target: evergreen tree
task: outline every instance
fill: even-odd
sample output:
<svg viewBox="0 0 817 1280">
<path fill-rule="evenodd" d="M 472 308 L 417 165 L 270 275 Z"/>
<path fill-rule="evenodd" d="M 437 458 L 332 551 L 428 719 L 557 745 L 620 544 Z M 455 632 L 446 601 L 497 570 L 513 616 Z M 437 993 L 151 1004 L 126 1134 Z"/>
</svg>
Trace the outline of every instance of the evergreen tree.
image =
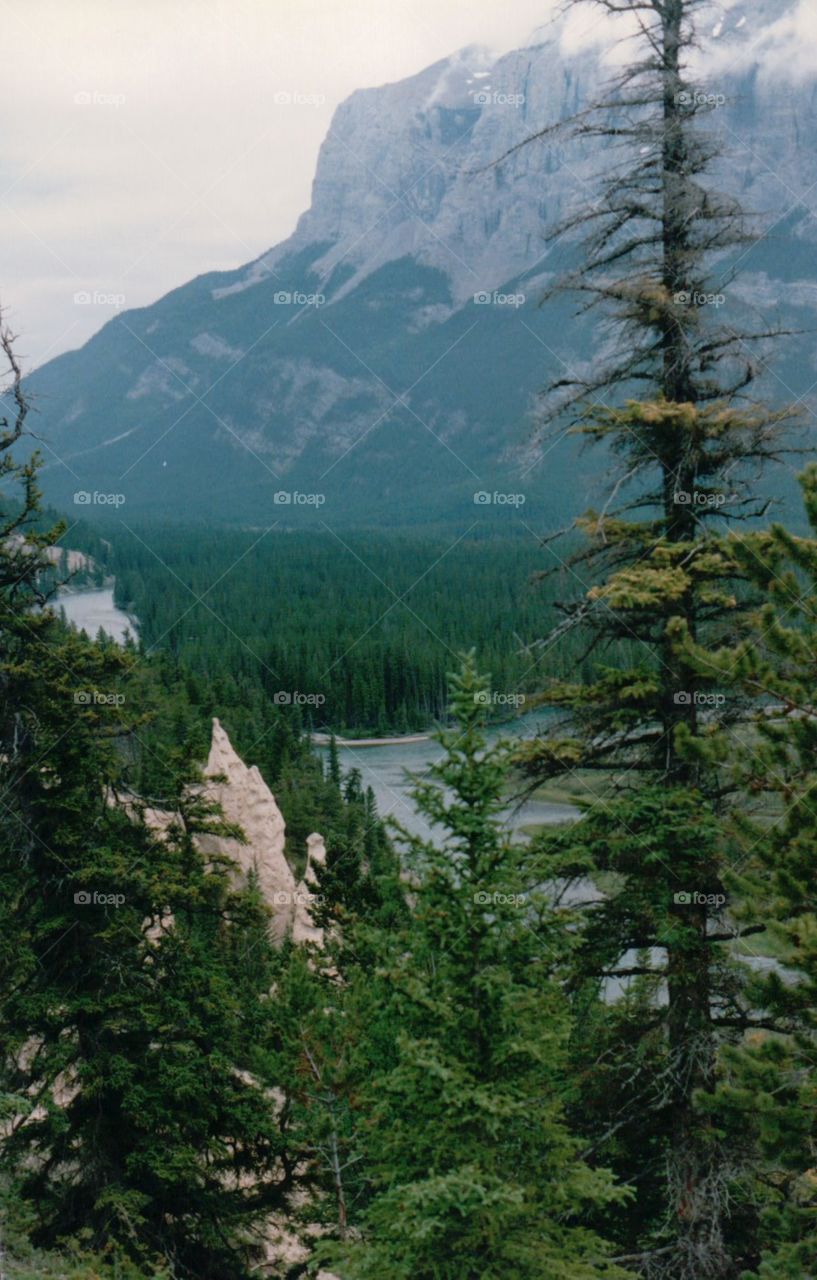
<svg viewBox="0 0 817 1280">
<path fill-rule="evenodd" d="M 553 913 L 525 899 L 525 851 L 508 840 L 500 821 L 507 764 L 506 748 L 485 745 L 485 684 L 470 658 L 452 682 L 453 727 L 436 735 L 446 754 L 414 789 L 419 810 L 447 833 L 443 846 L 405 836 L 411 871 L 410 918 L 400 927 L 368 939 L 380 956 L 379 970 L 352 977 L 345 1004 L 360 1036 L 356 1049 L 359 1082 L 356 1103 L 366 1117 L 357 1137 L 368 1187 L 357 1208 L 353 1232 L 327 1251 L 330 1259 L 349 1280 L 389 1276 L 399 1280 L 488 1280 L 492 1277 L 582 1277 L 624 1275 L 611 1261 L 600 1238 L 581 1224 L 587 1207 L 613 1203 L 623 1195 L 604 1172 L 588 1168 L 565 1125 L 561 1106 L 566 1036 L 564 1001 L 555 975 L 567 941 Z M 529 914 L 540 911 L 540 936 L 531 931 Z"/>
<path fill-rule="evenodd" d="M 811 464 L 801 478 L 811 535 L 798 538 L 779 525 L 733 538 L 733 554 L 764 599 L 742 643 L 716 652 L 696 644 L 679 623 L 689 659 L 702 671 L 715 674 L 732 698 L 759 697 L 762 705 L 741 734 L 735 769 L 743 801 L 734 816 L 743 858 L 730 883 L 737 911 L 762 963 L 753 976 L 740 1022 L 742 1043 L 725 1054 L 720 1086 L 710 1108 L 735 1145 L 756 1142 L 762 1157 L 753 1190 L 763 1211 L 760 1238 L 763 1250 L 750 1273 L 766 1280 L 785 1280 L 817 1274 L 817 1186 L 814 1169 L 817 1140 L 817 874 L 813 852 L 817 846 L 817 808 L 814 801 L 817 753 L 817 718 L 814 695 L 817 684 L 817 466 Z M 759 922 L 756 903 L 764 904 Z"/>
<path fill-rule="evenodd" d="M 739 999 L 739 974 L 724 960 L 723 880 L 737 852 L 717 831 L 725 777 L 709 740 L 715 725 L 740 713 L 720 696 L 716 675 L 702 674 L 677 643 L 676 620 L 703 644 L 735 644 L 752 604 L 724 532 L 727 522 L 761 515 L 766 503 L 756 496 L 756 472 L 790 448 L 790 414 L 751 401 L 759 345 L 771 332 L 748 332 L 706 302 L 729 287 L 723 257 L 751 240 L 738 204 L 715 190 L 711 168 L 720 146 L 701 123 L 707 100 L 686 70 L 702 0 L 586 0 L 608 17 L 634 17 L 638 52 L 615 85 L 568 126 L 578 137 L 615 142 L 619 154 L 599 199 L 570 217 L 583 236 L 578 267 L 558 286 L 577 292 L 585 311 L 600 307 L 607 340 L 587 373 L 560 379 L 551 389 L 548 422 L 568 421 L 621 465 L 606 505 L 578 521 L 579 546 L 568 562 L 585 592 L 563 606 L 564 619 L 545 644 L 579 632 L 597 663 L 592 677 L 554 683 L 542 699 L 568 712 L 566 730 L 525 747 L 521 762 L 537 780 L 582 768 L 595 771 L 597 808 L 573 831 L 543 843 L 543 865 L 552 876 L 587 876 L 606 889 L 607 901 L 590 900 L 575 980 L 585 1002 L 593 980 L 597 999 L 610 972 L 642 978 L 666 1007 L 645 1019 L 643 998 L 611 1015 L 619 1037 L 614 1051 L 644 1088 L 627 1099 L 629 1118 L 639 1112 L 644 1126 L 623 1124 L 617 1099 L 596 1121 L 616 1145 L 599 1151 L 635 1180 L 642 1197 L 623 1231 L 643 1274 L 694 1279 L 734 1275 L 737 1243 L 729 1235 L 734 1162 L 696 1098 L 714 1091 L 717 1047 L 731 1020 L 723 1014 Z M 590 1077 L 611 1046 L 584 1038 Z M 654 1156 L 648 1175 L 639 1179 L 645 1149 Z M 586 1016 L 607 1021 L 591 1001 Z M 647 1177 L 662 1184 L 660 1199 L 647 1184 Z"/>
<path fill-rule="evenodd" d="M 328 776 L 332 783 L 339 789 L 341 784 L 341 773 L 339 759 L 337 740 L 333 733 L 330 738 L 328 753 Z"/>
<path fill-rule="evenodd" d="M 7 483 L 17 481 L 22 496 L 3 494 L 0 521 L 0 994 L 0 1090 L 9 1119 L 1 1156 L 21 1198 L 33 1211 L 33 1243 L 47 1248 L 79 1233 L 91 1248 L 129 1260 L 143 1275 L 163 1270 L 195 1277 L 244 1277 L 254 1250 L 250 1233 L 271 1207 L 281 1206 L 286 1180 L 278 1159 L 280 1136 L 267 1094 L 246 1070 L 251 1058 L 250 1030 L 263 1023 L 271 969 L 263 948 L 256 951 L 254 987 L 236 956 L 236 938 L 265 919 L 253 892 L 233 888 L 228 867 L 205 864 L 193 838 L 199 830 L 220 830 L 218 818 L 195 792 L 176 795 L 177 820 L 161 834 L 151 830 L 125 784 L 128 755 L 140 718 L 131 699 L 140 688 L 136 656 L 68 632 L 42 600 L 42 565 L 57 533 L 38 535 L 37 459 L 19 465 L 10 451 L 22 443 L 26 407 L 9 333 L 0 334 L 11 368 L 17 419 L 0 434 L 0 467 Z"/>
</svg>

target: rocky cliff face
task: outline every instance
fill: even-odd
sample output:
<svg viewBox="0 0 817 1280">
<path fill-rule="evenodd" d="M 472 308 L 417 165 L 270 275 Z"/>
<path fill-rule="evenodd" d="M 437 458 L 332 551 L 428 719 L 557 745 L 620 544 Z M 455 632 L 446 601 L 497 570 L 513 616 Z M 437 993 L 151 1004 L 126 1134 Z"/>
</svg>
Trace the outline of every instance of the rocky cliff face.
<svg viewBox="0 0 817 1280">
<path fill-rule="evenodd" d="M 205 772 L 206 794 L 219 805 L 226 821 L 241 827 L 247 842 L 212 836 L 201 836 L 198 841 L 203 853 L 228 856 L 245 875 L 252 870 L 257 874 L 259 889 L 267 904 L 275 909 L 273 929 L 280 940 L 291 925 L 291 906 L 295 891 L 295 881 L 284 854 L 285 822 L 273 796 L 256 766 L 247 767 L 235 751 L 219 721 L 214 719 L 211 746 Z"/>
<path fill-rule="evenodd" d="M 383 265 L 405 258 L 444 273 L 450 284 L 452 309 L 466 304 L 479 290 L 495 290 L 520 273 L 528 273 L 547 255 L 542 228 L 559 218 L 580 177 L 564 167 L 569 148 L 555 141 L 549 148 L 545 171 L 535 148 L 520 151 L 496 169 L 495 162 L 544 124 L 566 118 L 595 93 L 599 84 L 599 60 L 592 52 L 576 56 L 568 62 L 561 59 L 558 30 L 496 61 L 482 47 L 470 47 L 400 83 L 358 91 L 338 108 L 319 156 L 311 209 L 303 215 L 293 237 L 254 263 L 233 289 L 252 286 L 289 255 L 312 250 L 311 267 L 327 285 L 332 302 L 337 302 Z M 440 320 L 443 310 L 424 316 L 420 307 L 414 323 Z M 342 263 L 351 274 L 340 282 L 335 275 Z"/>
<path fill-rule="evenodd" d="M 203 775 L 202 793 L 219 806 L 224 822 L 241 830 L 244 839 L 211 835 L 198 835 L 196 844 L 205 856 L 229 860 L 234 865 L 236 877 L 244 879 L 252 872 L 257 878 L 260 893 L 271 912 L 270 931 L 279 943 L 288 935 L 297 943 L 323 945 L 323 931 L 315 926 L 312 911 L 318 889 L 317 871 L 325 864 L 326 850 L 323 836 L 315 832 L 307 838 L 307 860 L 303 878 L 297 884 L 285 854 L 286 823 L 273 795 L 256 766 L 247 766 L 236 752 L 219 720 L 214 717 L 210 751 Z M 161 838 L 178 818 L 172 811 L 137 806 L 147 826 Z M 136 814 L 136 797 L 111 796 L 111 801 Z M 168 918 L 155 928 L 159 930 L 172 923 Z"/>
<path fill-rule="evenodd" d="M 574 47 L 569 26 L 555 24 L 536 32 L 527 45 L 495 61 L 480 48 L 468 48 L 397 84 L 358 91 L 339 107 L 320 153 L 311 204 L 291 238 L 237 272 L 201 277 L 149 307 L 113 319 L 85 348 L 49 363 L 32 378 L 50 459 L 44 478 L 50 497 L 66 503 L 77 490 L 121 493 L 127 514 L 216 515 L 253 523 L 380 522 L 432 517 L 474 517 L 473 492 L 520 485 L 543 523 L 555 523 L 585 504 L 595 476 L 566 440 L 531 472 L 526 446 L 535 394 L 555 371 L 592 357 L 598 334 L 575 323 L 565 300 L 539 307 L 544 281 L 565 266 L 567 242 L 548 242 L 547 232 L 591 191 L 613 157 L 556 136 L 514 151 L 521 141 L 567 117 L 593 98 L 615 69 L 602 45 Z M 769 241 L 744 255 L 741 282 L 728 290 L 724 305 L 740 321 L 779 309 L 794 327 L 807 328 L 817 304 L 812 186 L 817 182 L 817 57 L 798 42 L 793 0 L 714 7 L 701 83 L 719 102 L 707 121 L 727 151 L 718 178 L 773 227 Z M 792 344 L 769 394 L 801 396 L 814 381 L 812 343 Z"/>
<path fill-rule="evenodd" d="M 204 771 L 206 795 L 219 805 L 225 821 L 241 828 L 245 840 L 205 835 L 197 839 L 202 853 L 230 858 L 242 876 L 255 872 L 261 894 L 272 912 L 271 929 L 279 942 L 289 933 L 297 943 L 309 942 L 322 946 L 323 934 L 314 924 L 310 909 L 318 889 L 316 869 L 324 863 L 326 855 L 323 837 L 315 832 L 307 838 L 307 862 L 304 879 L 297 884 L 285 855 L 285 820 L 272 794 L 256 766 L 247 766 L 236 753 L 224 728 L 216 717 L 213 721 L 210 754 Z"/>
</svg>

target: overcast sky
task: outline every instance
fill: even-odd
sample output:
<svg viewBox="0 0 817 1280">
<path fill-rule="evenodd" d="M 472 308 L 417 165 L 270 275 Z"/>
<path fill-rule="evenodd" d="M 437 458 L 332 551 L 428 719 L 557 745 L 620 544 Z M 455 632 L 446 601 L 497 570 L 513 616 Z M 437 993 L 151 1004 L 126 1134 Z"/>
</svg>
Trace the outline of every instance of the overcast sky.
<svg viewBox="0 0 817 1280">
<path fill-rule="evenodd" d="M 468 44 L 483 43 L 499 53 L 518 45 L 553 12 L 555 0 L 0 0 L 4 53 L 0 98 L 4 124 L 0 141 L 0 299 L 21 338 L 19 345 L 28 367 L 83 342 L 113 314 L 111 297 L 129 307 L 143 305 L 199 273 L 240 266 L 288 235 L 308 202 L 317 153 L 336 105 L 354 89 L 399 79 Z M 814 60 L 817 0 L 802 0 L 785 44 L 786 69 L 806 50 Z M 275 102 L 282 92 L 316 100 L 303 104 Z M 599 16 L 582 12 L 581 25 L 598 31 Z M 755 0 L 746 8 L 757 13 L 780 0 Z M 96 296 L 97 302 L 74 303 L 75 294 Z M 721 0 L 727 8 L 745 0 Z"/>
<path fill-rule="evenodd" d="M 549 15 L 551 0 L 195 0 L 26 0 L 0 4 L 4 50 L 1 92 L 4 126 L 0 148 L 0 298 L 16 331 L 28 366 L 80 344 L 113 313 L 111 302 L 74 303 L 75 293 L 124 298 L 126 307 L 143 305 L 199 273 L 241 265 L 288 235 L 309 199 L 317 152 L 336 105 L 354 89 L 402 78 L 467 44 L 484 43 L 500 52 L 518 44 Z M 275 103 L 281 92 L 318 98 L 315 105 Z"/>
</svg>

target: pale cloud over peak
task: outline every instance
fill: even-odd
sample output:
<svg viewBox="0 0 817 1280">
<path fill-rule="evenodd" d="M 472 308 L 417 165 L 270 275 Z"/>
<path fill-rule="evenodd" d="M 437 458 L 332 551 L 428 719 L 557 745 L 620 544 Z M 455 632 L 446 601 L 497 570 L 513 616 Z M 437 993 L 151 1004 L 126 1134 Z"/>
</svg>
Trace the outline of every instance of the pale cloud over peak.
<svg viewBox="0 0 817 1280">
<path fill-rule="evenodd" d="M 336 105 L 356 89 L 401 79 L 466 46 L 482 45 L 499 54 L 537 37 L 559 36 L 564 55 L 598 38 L 605 26 L 588 7 L 558 22 L 552 0 L 299 0 L 29 0 L 25 5 L 4 5 L 4 41 L 3 118 L 15 124 L 0 134 L 0 211 L 3 252 L 0 258 L 0 295 L 30 363 L 80 344 L 113 314 L 112 306 L 142 306 L 200 273 L 240 266 L 287 236 L 308 204 L 317 155 Z M 817 36 L 814 0 L 803 0 L 794 18 L 781 20 L 771 38 L 747 32 L 744 51 L 750 56 L 754 46 L 768 59 L 807 58 Z"/>
<path fill-rule="evenodd" d="M 3 117 L 16 123 L 0 137 L 0 183 L 3 255 L 0 259 L 0 294 L 31 362 L 80 344 L 109 317 L 104 304 L 74 305 L 73 294 L 126 297 L 126 306 L 140 306 L 202 271 L 238 267 L 286 236 L 308 203 L 318 149 L 338 103 L 355 89 L 402 78 L 468 44 L 484 43 L 499 52 L 520 43 L 551 7 L 547 0 L 392 0 L 299 0 L 118 0 L 28 0 L 24 6 L 3 6 L 5 58 L 2 85 Z"/>
</svg>

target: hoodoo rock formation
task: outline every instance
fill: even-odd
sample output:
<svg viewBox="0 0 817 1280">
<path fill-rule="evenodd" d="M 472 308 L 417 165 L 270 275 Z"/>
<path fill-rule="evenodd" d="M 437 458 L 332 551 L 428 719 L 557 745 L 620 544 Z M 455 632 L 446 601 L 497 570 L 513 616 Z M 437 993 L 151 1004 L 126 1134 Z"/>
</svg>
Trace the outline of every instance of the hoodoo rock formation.
<svg viewBox="0 0 817 1280">
<path fill-rule="evenodd" d="M 202 853 L 228 857 L 244 875 L 255 872 L 261 893 L 272 913 L 272 932 L 279 943 L 290 932 L 296 942 L 322 943 L 322 931 L 316 928 L 310 913 L 311 898 L 317 889 L 315 868 L 324 862 L 326 855 L 323 837 L 315 832 L 307 840 L 307 864 L 303 881 L 298 886 L 285 855 L 286 823 L 273 795 L 256 766 L 247 766 L 237 753 L 219 720 L 214 717 L 210 752 L 204 772 L 206 796 L 218 804 L 225 821 L 241 829 L 245 840 L 209 835 L 197 837 Z"/>
<path fill-rule="evenodd" d="M 307 838 L 307 863 L 303 878 L 299 883 L 296 891 L 292 935 L 294 941 L 299 944 L 311 943 L 321 947 L 323 943 L 323 931 L 314 924 L 311 907 L 319 891 L 319 883 L 315 869 L 324 866 L 326 858 L 325 842 L 321 835 L 314 833 Z"/>
<path fill-rule="evenodd" d="M 278 943 L 291 934 L 295 942 L 323 945 L 323 931 L 315 925 L 310 909 L 318 889 L 317 869 L 325 863 L 326 851 L 323 835 L 312 833 L 307 839 L 307 861 L 303 879 L 297 884 L 285 854 L 286 823 L 273 795 L 256 766 L 247 766 L 237 753 L 219 720 L 214 717 L 210 752 L 203 772 L 204 782 L 200 790 L 205 797 L 217 804 L 226 823 L 239 829 L 243 838 L 201 834 L 196 837 L 196 843 L 204 856 L 226 858 L 233 863 L 239 876 L 256 875 L 260 892 L 271 913 L 271 932 Z M 161 838 L 178 816 L 171 811 L 141 806 L 137 797 L 119 795 L 110 799 L 134 814 L 137 809 L 148 826 Z"/>
</svg>

